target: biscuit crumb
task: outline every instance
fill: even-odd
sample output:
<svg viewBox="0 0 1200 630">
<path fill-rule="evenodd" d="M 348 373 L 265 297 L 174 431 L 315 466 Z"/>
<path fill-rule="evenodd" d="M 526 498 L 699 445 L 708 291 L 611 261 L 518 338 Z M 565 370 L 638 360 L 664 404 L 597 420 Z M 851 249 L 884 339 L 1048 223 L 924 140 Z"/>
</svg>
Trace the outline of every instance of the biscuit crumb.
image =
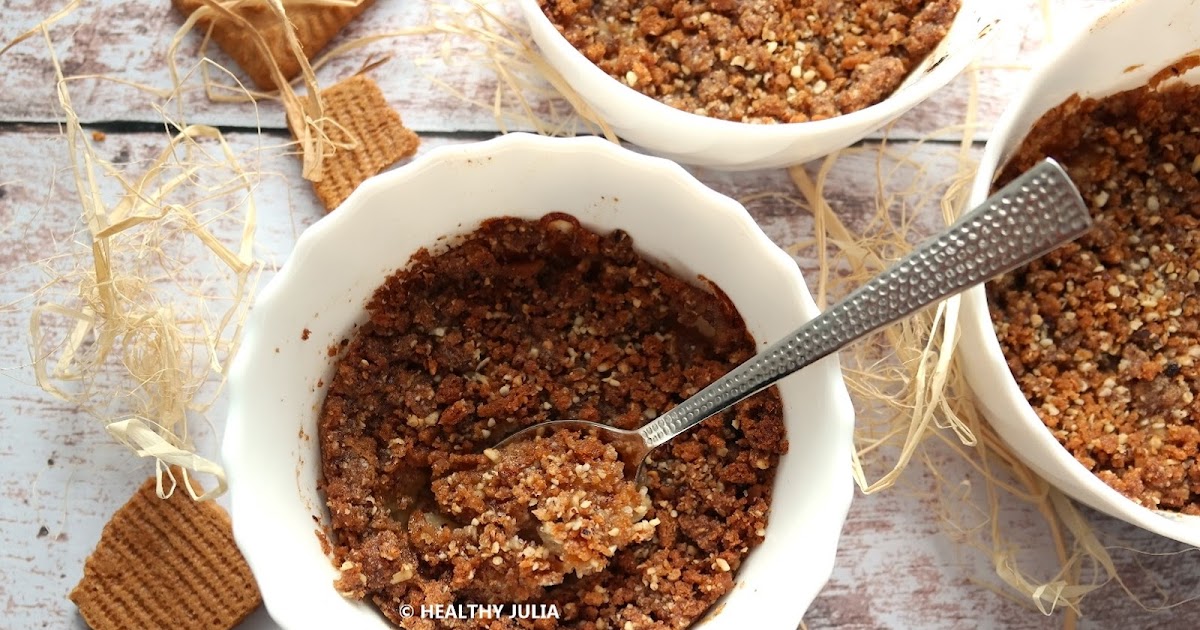
<svg viewBox="0 0 1200 630">
<path fill-rule="evenodd" d="M 631 618 L 640 630 L 679 630 L 698 618 L 733 587 L 737 568 L 765 534 L 775 472 L 787 442 L 778 392 L 770 388 L 709 419 L 660 448 L 645 465 L 644 488 L 628 480 L 614 446 L 594 438 L 547 430 L 547 443 L 496 444 L 516 431 L 554 419 L 577 418 L 633 430 L 648 421 L 646 410 L 668 410 L 754 354 L 755 343 L 733 305 L 716 287 L 707 291 L 658 268 L 638 254 L 628 233 L 593 233 L 569 215 L 554 213 L 535 221 L 494 218 L 441 253 L 423 250 L 375 291 L 367 307 L 368 315 L 338 364 L 319 418 L 324 490 L 331 517 L 335 564 L 353 561 L 337 582 L 338 591 L 373 602 L 396 624 L 410 623 L 396 611 L 401 604 L 490 602 L 555 604 L 562 614 L 557 628 L 619 628 Z M 462 621 L 461 628 L 495 628 L 482 620 Z"/>
<path fill-rule="evenodd" d="M 613 0 L 581 3 L 575 0 L 538 0 L 543 11 L 574 47 L 607 74 L 644 94 L 685 112 L 739 122 L 762 123 L 790 123 L 824 119 L 863 109 L 888 97 L 946 36 L 960 7 L 960 0 L 861 0 L 857 2 L 786 2 L 779 0 Z"/>
<path fill-rule="evenodd" d="M 1190 166 L 1200 153 L 1200 86 L 1176 84 L 1155 89 L 1146 86 L 1095 100 L 1074 96 L 1041 117 L 997 182 L 1003 184 L 1047 155 L 1065 165 L 1084 198 L 1092 200 L 1093 229 L 1077 241 L 988 284 L 988 296 L 996 331 L 1014 377 L 1045 425 L 1072 455 L 1104 482 L 1144 507 L 1200 515 L 1200 428 L 1199 424 L 1200 352 L 1200 236 L 1200 179 Z"/>
</svg>

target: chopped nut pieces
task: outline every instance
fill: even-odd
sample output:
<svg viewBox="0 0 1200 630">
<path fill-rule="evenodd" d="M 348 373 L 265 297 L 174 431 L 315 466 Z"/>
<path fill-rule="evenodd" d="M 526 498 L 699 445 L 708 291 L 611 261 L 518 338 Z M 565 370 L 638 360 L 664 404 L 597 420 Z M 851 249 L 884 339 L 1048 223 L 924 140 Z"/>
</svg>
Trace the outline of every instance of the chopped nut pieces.
<svg viewBox="0 0 1200 630">
<path fill-rule="evenodd" d="M 1096 225 L 1088 235 L 990 284 L 988 291 L 995 328 L 1015 378 L 1042 420 L 1076 458 L 1109 485 L 1146 507 L 1200 515 L 1200 468 L 1197 464 L 1200 409 L 1200 274 L 1200 166 L 1200 86 L 1177 86 L 1154 89 L 1144 87 L 1097 100 L 1072 97 L 1040 119 L 998 181 L 1003 184 L 1047 155 L 1064 163 L 1092 210 Z"/>
<path fill-rule="evenodd" d="M 825 119 L 862 109 L 885 99 L 944 38 L 960 6 L 960 0 L 865 0 L 856 3 L 826 0 L 539 0 L 543 10 L 571 44 L 607 73 L 643 93 L 683 111 L 737 122 L 800 122 Z"/>
<path fill-rule="evenodd" d="M 462 456 L 454 461 L 454 471 L 440 477 L 441 469 L 435 467 L 432 488 L 437 508 L 446 517 L 425 513 L 410 520 L 410 541 L 433 569 L 450 562 L 438 553 L 454 543 L 461 549 L 475 549 L 483 562 L 470 582 L 457 591 L 473 601 L 523 602 L 544 596 L 544 587 L 560 584 L 569 573 L 581 578 L 602 571 L 619 549 L 651 539 L 657 521 L 643 519 L 649 508 L 649 497 L 635 483 L 624 478 L 623 465 L 615 449 L 598 438 L 570 431 L 556 431 L 547 436 L 512 443 L 498 451 L 486 448 L 483 456 Z M 464 527 L 444 528 L 445 518 L 470 523 Z"/>
<path fill-rule="evenodd" d="M 402 160 L 415 154 L 419 144 L 419 136 L 404 126 L 399 114 L 389 106 L 377 84 L 367 76 L 356 75 L 321 91 L 325 117 L 334 124 L 324 126 L 333 143 L 354 143 L 353 148 L 327 148 L 322 165 L 322 178 L 313 184 L 316 193 L 328 212 L 334 210 L 365 180 Z M 298 127 L 297 121 L 288 120 L 294 136 Z"/>
<path fill-rule="evenodd" d="M 561 619 L 540 619 L 538 628 L 684 628 L 733 587 L 734 576 L 746 554 L 763 540 L 776 464 L 787 447 L 778 395 L 773 388 L 706 422 L 656 452 L 645 468 L 646 495 L 632 493 L 610 448 L 571 433 L 530 444 L 514 453 L 492 447 L 520 428 L 554 419 L 579 418 L 632 429 L 675 405 L 754 353 L 754 343 L 729 301 L 666 274 L 638 256 L 626 234 L 594 235 L 567 215 L 549 215 L 540 221 L 492 220 L 439 255 L 424 251 L 376 291 L 368 306 L 369 318 L 344 351 L 319 419 L 324 490 L 331 513 L 335 563 L 343 569 L 337 587 L 348 596 L 373 600 L 385 615 L 408 628 L 518 628 L 528 620 L 402 620 L 400 605 L 533 602 L 556 605 Z M 570 449 L 549 443 L 566 439 Z"/>
<path fill-rule="evenodd" d="M 538 534 L 554 556 L 561 557 L 564 569 L 582 577 L 604 569 L 615 551 L 631 544 L 649 540 L 658 521 L 643 520 L 650 506 L 645 489 L 624 477 L 624 466 L 616 449 L 592 435 L 583 435 L 577 431 L 555 431 L 548 436 L 515 443 L 500 450 L 501 458 L 482 477 L 491 476 L 492 482 L 483 497 L 496 506 L 505 494 L 512 494 L 511 499 L 527 506 L 538 521 Z M 438 490 L 453 492 L 455 488 L 465 487 L 478 476 L 474 470 L 454 473 L 433 483 L 434 492 L 442 506 L 462 506 L 461 497 Z"/>
<path fill-rule="evenodd" d="M 83 577 L 69 596 L 93 630 L 127 630 L 131 628 L 169 628 L 181 630 L 225 630 L 237 625 L 261 604 L 261 596 L 248 566 L 234 543 L 229 515 L 214 502 L 195 503 L 181 487 L 168 500 L 157 497 L 155 478 L 149 478 L 126 504 L 115 513 L 103 531 L 98 545 L 85 562 Z M 183 473 L 176 469 L 177 480 Z"/>
<path fill-rule="evenodd" d="M 196 23 L 202 28 L 211 28 L 212 39 L 245 71 L 260 89 L 271 90 L 279 88 L 271 71 L 272 60 L 279 68 L 285 79 L 290 80 L 300 74 L 300 64 L 287 43 L 283 23 L 264 3 L 243 2 L 233 11 L 248 21 L 262 36 L 269 50 L 269 58 L 260 52 L 253 36 L 239 24 L 228 18 L 214 13 L 213 17 L 202 18 Z M 363 0 L 356 6 L 325 6 L 285 2 L 285 12 L 294 26 L 297 38 L 306 57 L 310 60 L 319 52 L 350 22 L 372 4 L 375 0 Z M 206 4 L 200 0 L 172 0 L 173 7 L 187 17 Z M 226 0 L 216 0 L 220 4 L 231 4 Z"/>
</svg>

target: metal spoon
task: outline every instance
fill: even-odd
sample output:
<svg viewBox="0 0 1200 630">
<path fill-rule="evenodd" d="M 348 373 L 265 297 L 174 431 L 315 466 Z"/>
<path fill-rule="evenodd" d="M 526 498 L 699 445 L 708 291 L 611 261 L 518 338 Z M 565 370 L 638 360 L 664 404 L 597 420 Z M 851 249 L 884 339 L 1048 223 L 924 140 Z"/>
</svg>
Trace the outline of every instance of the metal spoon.
<svg viewBox="0 0 1200 630">
<path fill-rule="evenodd" d="M 558 420 L 528 427 L 502 441 L 496 448 L 546 432 L 560 429 L 593 430 L 619 450 L 628 474 L 639 471 L 649 452 L 711 416 L 885 326 L 905 318 L 930 305 L 1037 258 L 1085 233 L 1092 226 L 1089 210 L 1062 167 L 1048 158 L 1013 181 L 938 235 L 924 242 L 899 262 L 805 324 L 638 430 L 625 430 L 583 420 Z"/>
</svg>

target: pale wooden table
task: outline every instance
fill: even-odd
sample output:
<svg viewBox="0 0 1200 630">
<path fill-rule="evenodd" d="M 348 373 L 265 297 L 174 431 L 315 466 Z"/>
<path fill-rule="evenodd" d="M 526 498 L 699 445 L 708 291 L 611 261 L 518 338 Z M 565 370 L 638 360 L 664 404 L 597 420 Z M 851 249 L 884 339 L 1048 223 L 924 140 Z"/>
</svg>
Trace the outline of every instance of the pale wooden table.
<svg viewBox="0 0 1200 630">
<path fill-rule="evenodd" d="M 28 346 L 29 295 L 46 281 L 36 263 L 78 228 L 78 201 L 71 184 L 45 44 L 34 39 L 0 57 L 0 369 L 0 626 L 7 629 L 84 627 L 67 597 L 105 521 L 152 469 L 114 444 L 92 419 L 46 396 L 32 383 Z M 990 557 L 952 542 L 938 518 L 930 474 L 914 465 L 896 490 L 856 499 L 849 516 L 832 579 L 805 616 L 809 628 L 1040 628 L 1062 623 L 1061 612 L 1048 617 L 989 588 L 996 581 Z M 321 71 L 325 84 L 358 69 L 373 54 L 396 53 L 391 62 L 373 73 L 391 102 L 425 139 L 421 149 L 493 136 L 498 128 L 491 112 L 464 103 L 430 81 L 432 75 L 476 98 L 488 99 L 495 78 L 467 58 L 449 67 L 421 62 L 441 45 L 430 39 L 400 38 L 348 54 Z M 1107 545 L 1132 547 L 1161 556 L 1112 551 L 1127 585 L 1151 608 L 1180 603 L 1166 611 L 1147 612 L 1113 583 L 1084 600 L 1082 627 L 1095 628 L 1198 627 L 1200 603 L 1186 601 L 1200 595 L 1200 560 L 1195 552 L 1095 513 L 1085 512 Z M 181 20 L 163 0 L 110 1 L 87 4 L 52 31 L 67 75 L 104 74 L 161 87 L 170 85 L 162 56 Z M 84 80 L 71 84 L 75 105 L 84 123 L 108 135 L 97 147 L 103 157 L 119 162 L 146 161 L 163 146 L 161 119 L 144 96 L 115 84 Z M 297 235 L 321 215 L 293 157 L 270 151 L 260 153 L 265 176 L 255 192 L 261 212 L 256 254 L 273 270 L 287 255 Z M 978 75 L 980 141 L 1021 79 L 1046 33 L 1040 2 L 1015 0 L 1014 19 L 998 37 Z M 783 170 L 729 174 L 697 169 L 697 176 L 718 190 L 743 200 L 769 235 L 784 247 L 812 236 L 811 215 L 762 192 L 795 192 Z M 895 125 L 889 136 L 895 150 L 921 159 L 934 180 L 949 174 L 961 131 L 924 145 L 913 141 L 962 120 L 971 84 L 965 76 Z M 279 109 L 266 104 L 257 115 L 247 106 L 210 104 L 195 90 L 184 97 L 191 121 L 222 126 L 238 151 L 286 140 Z M 851 227 L 873 203 L 875 170 L 873 152 L 844 157 L 831 173 L 828 196 Z M 1022 504 L 1002 498 L 1001 516 L 1032 572 L 1049 579 L 1056 565 L 1038 516 Z M 427 2 L 382 0 L 344 33 L 346 38 L 429 23 L 432 10 Z M 56 0 L 28 0 L 5 8 L 0 44 L 4 44 L 58 8 Z M 1057 0 L 1051 3 L 1054 34 L 1079 22 L 1082 10 L 1106 4 L 1103 0 Z M 215 456 L 224 417 L 219 405 L 197 438 L 201 452 Z M 943 474 L 952 484 L 966 478 L 966 470 L 947 456 Z M 275 628 L 262 610 L 243 627 Z M 194 53 L 198 39 L 193 34 L 183 45 L 181 60 Z M 816 261 L 800 256 L 797 261 L 811 278 Z M 872 401 L 856 400 L 860 412 L 871 412 Z M 931 226 L 934 208 L 922 209 Z"/>
</svg>

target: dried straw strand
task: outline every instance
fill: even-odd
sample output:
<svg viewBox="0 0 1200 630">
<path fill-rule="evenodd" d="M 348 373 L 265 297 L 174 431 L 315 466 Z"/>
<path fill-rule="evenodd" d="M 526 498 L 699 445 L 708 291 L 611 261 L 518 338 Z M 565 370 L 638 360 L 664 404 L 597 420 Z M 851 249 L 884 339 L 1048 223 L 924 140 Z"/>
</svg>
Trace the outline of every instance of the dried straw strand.
<svg viewBox="0 0 1200 630">
<path fill-rule="evenodd" d="M 62 127 L 86 236 L 81 249 L 54 258 L 68 262 L 39 293 L 31 314 L 29 328 L 33 371 L 37 383 L 47 392 L 97 417 L 110 435 L 142 457 L 155 458 L 161 494 L 169 494 L 177 484 L 167 468 L 173 464 L 184 468 L 182 484 L 196 501 L 216 497 L 226 489 L 223 469 L 215 462 L 197 454 L 189 438 L 188 416 L 202 413 L 212 404 L 198 395 L 216 379 L 217 389 L 235 349 L 258 267 L 252 254 L 257 212 L 252 192 L 257 180 L 216 128 L 165 121 L 173 132 L 166 145 L 139 176 L 131 179 L 123 170 L 96 156 L 72 103 L 68 84 L 79 77 L 65 77 L 48 28 L 67 14 L 61 11 L 39 25 L 55 74 L 57 99 L 64 121 Z M 182 278 L 181 269 L 200 260 L 210 261 L 228 287 L 225 295 L 212 295 L 214 281 Z M 232 248 L 210 228 L 215 221 L 234 218 L 242 225 L 240 239 Z M 116 181 L 121 191 L 115 202 L 107 204 L 100 182 L 103 177 Z M 194 473 L 211 475 L 217 482 L 211 490 L 200 493 L 190 479 Z M 228 173 L 224 180 L 213 174 Z"/>
</svg>

